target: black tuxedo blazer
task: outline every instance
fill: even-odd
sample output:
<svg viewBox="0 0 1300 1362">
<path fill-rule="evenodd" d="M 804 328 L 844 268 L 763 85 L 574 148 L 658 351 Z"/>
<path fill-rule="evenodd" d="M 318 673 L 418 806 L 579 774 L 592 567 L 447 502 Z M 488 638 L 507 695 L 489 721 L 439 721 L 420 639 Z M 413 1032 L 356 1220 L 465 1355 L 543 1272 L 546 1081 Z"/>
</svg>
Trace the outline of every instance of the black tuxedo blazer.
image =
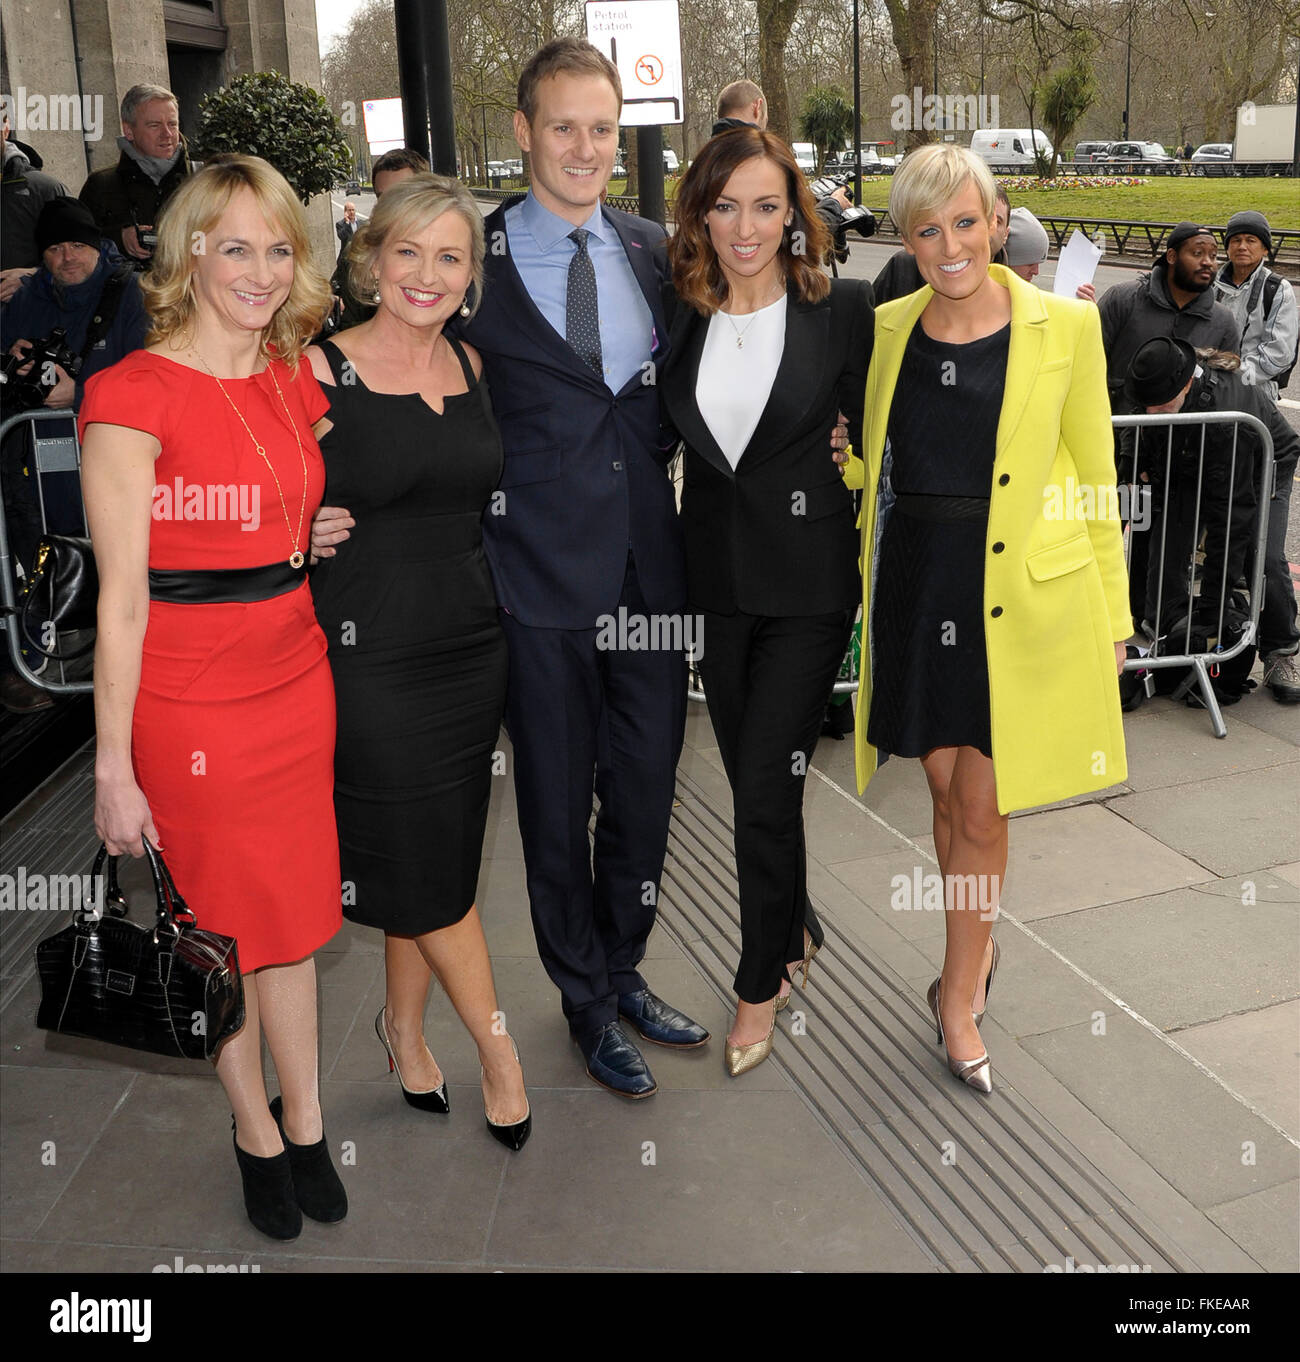
<svg viewBox="0 0 1300 1362">
<path fill-rule="evenodd" d="M 674 492 L 666 467 L 675 442 L 662 428 L 657 379 L 668 345 L 662 290 L 667 271 L 663 229 L 655 223 L 606 207 L 601 211 L 617 232 L 651 312 L 654 326 L 650 362 L 617 393 L 612 392 L 550 325 L 527 292 L 511 256 L 504 217 L 518 197 L 505 202 L 485 220 L 487 246 L 483 300 L 474 318 L 448 326 L 480 350 L 505 450 L 499 493 L 482 519 L 484 543 L 500 604 L 527 626 L 584 630 L 617 609 L 631 550 L 641 591 L 653 613 L 675 613 L 684 607 L 684 560 Z"/>
<path fill-rule="evenodd" d="M 873 342 L 873 310 L 868 282 L 838 279 L 822 302 L 802 302 L 792 288 L 788 295 L 784 349 L 770 395 L 751 438 L 734 471 L 711 434 L 695 400 L 699 365 L 709 321 L 666 289 L 665 300 L 670 317 L 670 352 L 660 384 L 665 413 L 686 447 L 681 515 L 686 547 L 688 601 L 692 609 L 774 616 L 810 616 L 854 607 L 860 602 L 859 543 L 853 498 L 832 458 L 829 437 L 839 411 L 846 413 L 854 450 L 860 449 L 866 379 Z"/>
</svg>

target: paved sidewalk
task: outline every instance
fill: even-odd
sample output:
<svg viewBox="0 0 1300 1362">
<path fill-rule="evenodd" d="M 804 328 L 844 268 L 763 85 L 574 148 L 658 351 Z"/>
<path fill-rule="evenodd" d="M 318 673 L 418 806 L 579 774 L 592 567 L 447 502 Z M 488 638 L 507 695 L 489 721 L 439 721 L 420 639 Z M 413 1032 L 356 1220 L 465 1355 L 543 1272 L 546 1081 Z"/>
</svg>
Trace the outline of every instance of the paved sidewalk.
<svg viewBox="0 0 1300 1362">
<path fill-rule="evenodd" d="M 735 930 L 725 846 L 729 803 L 706 713 L 692 706 L 662 914 L 643 970 L 653 988 L 711 1028 L 713 1041 L 687 1055 L 645 1046 L 661 1091 L 642 1104 L 617 1099 L 586 1079 L 531 939 L 511 781 L 496 783 L 480 899 L 501 1001 L 525 1062 L 536 1129 L 522 1154 L 507 1153 L 484 1130 L 474 1050 L 441 991 L 430 1002 L 427 1036 L 450 1082 L 452 1115 L 433 1117 L 405 1106 L 372 1029 L 383 991 L 380 937 L 349 925 L 319 957 L 325 1121 L 352 1201 L 348 1220 L 281 1246 L 263 1238 L 244 1219 L 223 1096 L 205 1068 L 36 1032 L 30 941 L 58 926 L 54 914 L 0 916 L 3 1270 L 149 1270 L 162 1263 L 257 1265 L 261 1271 L 612 1270 L 1042 1271 L 1078 1243 L 1148 1252 L 1153 1270 L 1297 1271 L 1300 844 L 1300 713 L 1258 692 L 1226 712 L 1229 738 L 1216 742 L 1204 714 L 1156 699 L 1128 719 L 1130 782 L 1104 795 L 1016 817 L 1000 938 L 1003 958 L 985 1026 L 997 1091 L 981 1100 L 948 1076 L 925 1014 L 923 992 L 943 956 L 942 916 L 890 907 L 897 876 L 930 871 L 929 806 L 918 762 L 888 762 L 861 803 L 853 791 L 851 742 L 821 741 L 807 791 L 811 886 L 829 932 L 809 989 L 784 1018 L 774 1060 L 734 1082 L 722 1070 Z M 66 829 L 89 825 L 86 760 L 44 802 L 48 829 L 30 842 L 27 870 L 69 872 Z"/>
</svg>

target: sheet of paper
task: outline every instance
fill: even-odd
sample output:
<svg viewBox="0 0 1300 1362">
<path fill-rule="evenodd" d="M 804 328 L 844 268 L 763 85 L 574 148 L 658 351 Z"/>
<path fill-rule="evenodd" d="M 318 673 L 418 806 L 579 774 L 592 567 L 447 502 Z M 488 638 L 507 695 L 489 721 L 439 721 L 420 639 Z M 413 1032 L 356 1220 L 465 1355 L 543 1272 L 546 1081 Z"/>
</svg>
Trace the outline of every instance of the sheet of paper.
<svg viewBox="0 0 1300 1362">
<path fill-rule="evenodd" d="M 1059 296 L 1074 297 L 1080 285 L 1092 283 L 1104 248 L 1104 241 L 1094 241 L 1077 228 L 1072 233 L 1060 255 L 1054 279 L 1053 292 Z"/>
</svg>

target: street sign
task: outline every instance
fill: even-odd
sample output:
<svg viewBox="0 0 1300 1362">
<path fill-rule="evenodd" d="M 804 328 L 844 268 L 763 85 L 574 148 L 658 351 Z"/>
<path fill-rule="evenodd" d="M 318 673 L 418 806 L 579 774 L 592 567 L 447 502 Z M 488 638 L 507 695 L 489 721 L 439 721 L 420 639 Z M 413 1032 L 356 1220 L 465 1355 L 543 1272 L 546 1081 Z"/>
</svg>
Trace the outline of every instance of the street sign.
<svg viewBox="0 0 1300 1362">
<path fill-rule="evenodd" d="M 620 122 L 624 127 L 682 123 L 683 88 L 678 7 L 677 0 L 587 0 L 585 7 L 588 40 L 610 58 L 618 69 L 623 89 L 623 106 Z"/>
<path fill-rule="evenodd" d="M 363 114 L 367 143 L 372 156 L 377 156 L 388 150 L 405 146 L 404 122 L 401 98 L 392 98 L 363 101 Z"/>
</svg>

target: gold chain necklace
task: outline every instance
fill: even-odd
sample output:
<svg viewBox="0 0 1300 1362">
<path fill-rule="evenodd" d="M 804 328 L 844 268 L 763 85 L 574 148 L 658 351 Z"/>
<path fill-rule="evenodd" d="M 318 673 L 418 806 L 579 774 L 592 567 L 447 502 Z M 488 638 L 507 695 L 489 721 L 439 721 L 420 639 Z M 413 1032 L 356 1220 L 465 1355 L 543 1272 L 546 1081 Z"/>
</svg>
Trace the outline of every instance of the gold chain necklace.
<svg viewBox="0 0 1300 1362">
<path fill-rule="evenodd" d="M 292 551 L 288 559 L 289 565 L 296 570 L 303 566 L 305 558 L 299 547 L 304 519 L 308 474 L 305 455 L 295 422 L 288 408 L 272 365 L 268 359 L 267 369 L 293 431 L 298 448 L 303 475 L 302 496 L 296 533 L 290 529 L 290 519 L 280 481 L 263 445 L 257 440 L 242 413 L 227 392 L 222 382 L 195 347 L 191 346 L 192 351 L 216 382 L 223 395 L 243 425 L 257 452 L 271 473 L 277 489 L 287 529 L 290 533 Z"/>
</svg>

